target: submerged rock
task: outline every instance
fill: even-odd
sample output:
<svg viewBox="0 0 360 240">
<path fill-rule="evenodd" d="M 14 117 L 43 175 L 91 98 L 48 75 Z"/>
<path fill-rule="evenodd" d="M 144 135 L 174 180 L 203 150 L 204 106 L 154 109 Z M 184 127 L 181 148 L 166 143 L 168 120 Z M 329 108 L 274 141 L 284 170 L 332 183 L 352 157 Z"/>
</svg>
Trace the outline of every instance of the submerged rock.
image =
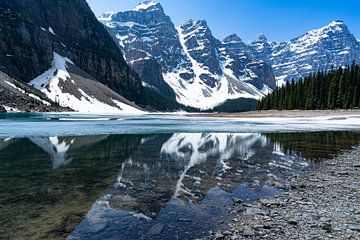
<svg viewBox="0 0 360 240">
<path fill-rule="evenodd" d="M 296 178 L 291 186 L 295 187 L 288 188 L 286 193 L 272 199 L 265 199 L 261 200 L 256 204 L 241 204 L 246 210 L 234 218 L 233 223 L 227 230 L 234 234 L 225 237 L 225 239 L 334 239 L 360 239 L 360 211 L 357 206 L 359 197 L 360 187 L 358 183 L 360 181 L 360 177 L 358 169 L 352 166 L 358 165 L 358 160 L 360 156 L 360 146 L 352 150 L 344 153 L 334 159 L 330 159 L 315 172 Z M 236 231 L 243 233 L 240 237 L 236 234 Z"/>
</svg>

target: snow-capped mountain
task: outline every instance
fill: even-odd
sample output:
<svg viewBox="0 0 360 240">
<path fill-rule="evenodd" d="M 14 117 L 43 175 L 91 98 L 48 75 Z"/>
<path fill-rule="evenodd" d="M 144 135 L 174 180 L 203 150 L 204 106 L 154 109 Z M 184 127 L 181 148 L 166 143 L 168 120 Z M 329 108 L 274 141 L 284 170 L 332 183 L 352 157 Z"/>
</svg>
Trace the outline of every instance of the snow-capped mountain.
<svg viewBox="0 0 360 240">
<path fill-rule="evenodd" d="M 298 79 L 320 70 L 329 70 L 333 67 L 337 67 L 349 65 L 354 61 L 360 63 L 360 46 L 359 42 L 349 30 L 343 21 L 333 21 L 328 25 L 319 29 L 310 31 L 303 35 L 286 42 L 269 42 L 263 34 L 259 35 L 255 41 L 250 44 L 252 52 L 255 57 L 271 64 L 277 80 L 280 83 L 285 80 Z"/>
<path fill-rule="evenodd" d="M 57 111 L 110 112 L 114 113 L 125 112 L 141 112 L 131 101 L 144 103 L 144 89 L 138 76 L 128 65 L 124 60 L 118 45 L 95 16 L 85 0 L 64 1 L 10 0 L 2 0 L 0 4 L 0 95 L 0 108 L 10 111 Z"/>
<path fill-rule="evenodd" d="M 251 56 L 235 49 L 236 45 L 232 45 L 227 42 L 222 42 L 214 37 L 206 21 L 195 21 L 191 20 L 176 28 L 160 4 L 149 1 L 141 4 L 129 11 L 104 14 L 98 19 L 104 23 L 117 38 L 128 63 L 142 78 L 144 86 L 155 88 L 164 94 L 176 97 L 177 101 L 182 104 L 203 109 L 208 109 L 220 104 L 229 99 L 246 98 L 258 99 L 265 95 L 276 83 L 270 67 L 266 63 L 256 60 Z"/>
<path fill-rule="evenodd" d="M 319 70 L 329 70 L 332 66 L 337 67 L 351 64 L 353 60 L 360 61 L 360 43 L 351 33 L 342 21 L 335 21 L 324 27 L 310 32 L 286 42 L 273 42 L 268 40 L 264 34 L 258 35 L 255 41 L 248 44 L 244 43 L 236 34 L 231 35 L 220 41 L 214 37 L 205 20 L 199 21 L 190 20 L 178 27 L 174 27 L 170 17 L 166 15 L 161 5 L 152 1 L 148 1 L 140 4 L 131 10 L 123 12 L 103 14 L 99 19 L 116 37 L 130 66 L 142 77 L 144 86 L 154 88 L 168 96 L 176 96 L 176 100 L 182 104 L 203 109 L 210 109 L 230 99 L 245 98 L 259 99 L 276 87 L 292 79 L 297 80 Z"/>
</svg>

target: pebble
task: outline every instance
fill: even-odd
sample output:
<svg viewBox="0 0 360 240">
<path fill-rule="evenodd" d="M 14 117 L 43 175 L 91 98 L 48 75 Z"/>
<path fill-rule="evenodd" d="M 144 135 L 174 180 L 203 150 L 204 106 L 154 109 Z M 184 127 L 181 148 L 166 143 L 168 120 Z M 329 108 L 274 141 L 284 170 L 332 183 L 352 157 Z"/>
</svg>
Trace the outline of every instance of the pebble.
<svg viewBox="0 0 360 240">
<path fill-rule="evenodd" d="M 255 235 L 254 234 L 254 232 L 252 228 L 248 226 L 246 226 L 243 231 L 243 235 L 246 237 Z"/>
<path fill-rule="evenodd" d="M 277 240 L 288 239 L 293 240 L 297 239 L 322 240 L 333 239 L 337 240 L 348 239 L 360 239 L 360 211 L 359 207 L 360 191 L 360 176 L 359 172 L 360 146 L 331 159 L 325 161 L 321 167 L 310 173 L 306 173 L 302 176 L 295 176 L 285 184 L 276 182 L 270 184 L 277 188 L 285 190 L 285 194 L 271 199 L 263 199 L 251 204 L 243 203 L 241 199 L 233 198 L 233 208 L 237 213 L 231 224 L 224 229 L 222 233 L 204 238 L 202 240 L 217 239 L 231 240 L 236 239 L 266 239 Z"/>
<path fill-rule="evenodd" d="M 293 225 L 297 225 L 298 223 L 299 222 L 295 219 L 290 219 L 286 222 L 288 222 L 288 224 Z"/>
</svg>

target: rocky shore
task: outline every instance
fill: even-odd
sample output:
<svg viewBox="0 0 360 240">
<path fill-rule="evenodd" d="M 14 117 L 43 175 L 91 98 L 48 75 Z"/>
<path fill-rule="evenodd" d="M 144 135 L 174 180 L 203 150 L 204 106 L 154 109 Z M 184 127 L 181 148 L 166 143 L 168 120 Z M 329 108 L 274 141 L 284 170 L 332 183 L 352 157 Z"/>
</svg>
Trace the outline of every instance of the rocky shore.
<svg viewBox="0 0 360 240">
<path fill-rule="evenodd" d="M 344 152 L 338 156 L 330 160 L 325 160 L 317 170 L 300 177 L 295 177 L 290 180 L 283 195 L 270 199 L 264 199 L 252 204 L 243 203 L 241 199 L 234 199 L 234 210 L 238 211 L 238 215 L 224 230 L 214 233 L 210 233 L 210 236 L 204 239 L 312 239 L 316 240 L 329 239 L 360 239 L 360 146 L 350 151 Z"/>
</svg>

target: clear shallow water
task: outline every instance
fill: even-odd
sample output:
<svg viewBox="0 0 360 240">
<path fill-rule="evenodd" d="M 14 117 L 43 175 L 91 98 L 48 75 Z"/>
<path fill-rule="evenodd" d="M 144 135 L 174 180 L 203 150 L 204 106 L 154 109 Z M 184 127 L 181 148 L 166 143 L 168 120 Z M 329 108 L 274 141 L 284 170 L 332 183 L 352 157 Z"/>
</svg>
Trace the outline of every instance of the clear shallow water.
<svg viewBox="0 0 360 240">
<path fill-rule="evenodd" d="M 191 239 L 202 236 L 227 224 L 235 214 L 231 208 L 233 198 L 238 197 L 248 202 L 282 193 L 275 186 L 282 183 L 289 177 L 317 167 L 321 159 L 329 157 L 360 142 L 359 134 L 349 132 L 358 128 L 356 124 L 342 124 L 302 119 L 287 122 L 276 120 L 236 120 L 197 118 L 174 115 L 112 116 L 65 114 L 44 114 L 22 113 L 18 114 L 0 114 L 0 239 Z"/>
<path fill-rule="evenodd" d="M 35 136 L 23 138 L 0 138 L 0 239 L 191 239 L 202 236 L 227 224 L 235 213 L 231 211 L 232 197 L 238 197 L 248 202 L 282 193 L 273 186 L 283 182 L 290 176 L 300 174 L 304 171 L 319 167 L 320 161 L 360 143 L 360 134 L 352 132 L 339 132 L 268 133 L 192 133 L 182 132 L 150 134 L 65 136 L 60 137 Z"/>
</svg>

